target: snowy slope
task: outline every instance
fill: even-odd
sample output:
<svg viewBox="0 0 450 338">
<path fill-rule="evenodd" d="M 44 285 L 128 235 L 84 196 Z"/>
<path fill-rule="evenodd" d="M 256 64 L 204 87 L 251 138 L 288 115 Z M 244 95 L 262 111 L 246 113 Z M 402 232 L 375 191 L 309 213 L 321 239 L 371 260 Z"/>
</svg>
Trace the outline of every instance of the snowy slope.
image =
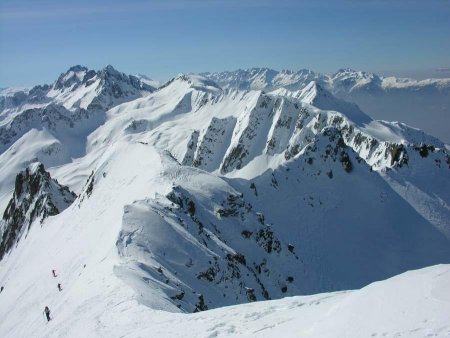
<svg viewBox="0 0 450 338">
<path fill-rule="evenodd" d="M 203 73 L 203 75 L 215 81 L 224 88 L 233 88 L 272 91 L 282 89 L 295 92 L 303 89 L 313 80 L 339 98 L 356 103 L 367 113 L 375 119 L 380 119 L 401 121 L 422 129 L 437 136 L 446 142 L 450 142 L 450 135 L 447 127 L 450 123 L 449 115 L 450 107 L 450 79 L 435 79 L 417 80 L 405 78 L 384 77 L 371 73 L 342 68 L 333 74 L 322 74 L 303 69 L 296 72 L 284 70 L 280 71 L 264 68 L 254 68 L 246 70 L 229 71 L 214 73 Z"/>
<path fill-rule="evenodd" d="M 0 98 L 0 161 L 2 168 L 0 175 L 0 210 L 4 209 L 12 191 L 14 176 L 29 164 L 35 161 L 41 161 L 47 168 L 70 162 L 73 158 L 78 158 L 86 153 L 86 146 L 87 136 L 105 121 L 105 112 L 110 108 L 124 102 L 144 96 L 152 92 L 154 88 L 141 82 L 138 78 L 121 73 L 109 66 L 99 71 L 89 70 L 85 67 L 79 66 L 74 66 L 64 73 L 51 85 L 37 86 L 27 90 L 2 90 Z"/>
<path fill-rule="evenodd" d="M 76 195 L 68 189 L 58 184 L 58 182 L 52 179 L 41 163 L 34 163 L 25 170 L 19 173 L 16 177 L 14 194 L 7 207 L 0 222 L 1 235 L 0 244 L 0 259 L 17 245 L 21 238 L 26 236 L 32 223 L 38 220 L 41 224 L 47 217 L 57 215 L 74 202 Z"/>
<path fill-rule="evenodd" d="M 51 103 L 55 104 L 59 104 L 72 111 L 78 108 L 89 110 L 110 108 L 112 106 L 122 102 L 129 101 L 142 95 L 141 93 L 155 91 L 154 87 L 140 81 L 137 77 L 118 72 L 110 65 L 99 71 L 90 70 L 85 67 L 77 65 L 72 67 L 60 76 L 53 84 L 36 86 L 30 89 L 5 89 L 0 92 L 0 114 L 3 118 L 7 116 L 11 117 L 27 109 L 43 107 Z"/>
<path fill-rule="evenodd" d="M 151 336 L 177 337 L 187 332 L 196 337 L 237 337 L 241 336 L 264 337 L 387 337 L 404 336 L 413 337 L 436 336 L 447 336 L 450 332 L 448 318 L 450 314 L 450 302 L 447 285 L 450 281 L 449 265 L 441 265 L 421 270 L 409 272 L 382 282 L 372 284 L 360 290 L 317 295 L 305 297 L 295 297 L 278 300 L 224 308 L 187 316 L 179 315 L 173 318 L 153 320 L 149 327 L 131 332 L 128 337 Z"/>
<path fill-rule="evenodd" d="M 136 74 L 135 76 L 143 83 L 144 83 L 156 89 L 156 88 L 161 87 L 159 86 L 163 83 L 161 81 L 152 79 L 149 77 L 143 74 Z"/>
<path fill-rule="evenodd" d="M 15 173 L 44 155 L 51 176 L 78 194 L 77 199 L 61 213 L 33 223 L 27 235 L 0 262 L 0 285 L 5 285 L 0 304 L 0 336 L 17 337 L 77 336 L 81 333 L 91 336 L 148 336 L 158 331 L 174 337 L 198 320 L 205 320 L 212 325 L 195 327 L 199 336 L 222 333 L 220 317 L 231 318 L 242 308 L 220 309 L 202 316 L 176 314 L 282 297 L 358 288 L 409 270 L 450 261 L 450 197 L 449 156 L 443 142 L 405 124 L 373 120 L 355 105 L 337 98 L 317 82 L 311 82 L 301 90 L 269 93 L 223 88 L 203 76 L 179 75 L 153 92 L 114 106 L 101 113 L 102 119 L 93 124 L 91 116 L 70 128 L 70 121 L 60 118 L 74 113 L 68 108 L 49 108 L 44 129 L 32 113 L 22 121 L 29 129 L 1 154 L 3 194 L 2 203 L 7 204 L 13 193 L 7 194 L 8 180 L 14 181 Z M 331 314 L 342 306 L 342 322 L 330 320 L 323 332 L 311 325 L 304 335 L 327 335 L 333 330 L 344 330 L 353 307 L 362 314 L 367 313 L 366 303 L 385 288 L 381 282 L 380 291 L 367 288 L 357 292 L 330 294 L 323 310 Z M 249 333 L 270 326 L 284 330 L 280 317 L 270 315 L 272 306 L 258 303 L 241 309 L 264 319 L 234 331 L 228 326 L 229 334 Z M 294 308 L 300 303 L 322 303 L 320 295 L 275 303 L 285 318 L 289 308 L 304 312 L 305 318 L 317 318 L 314 306 Z M 426 285 L 435 285 L 427 276 L 435 276 L 434 269 L 412 274 L 397 284 L 417 286 L 420 280 Z M 425 313 L 418 311 L 402 324 L 391 326 L 387 332 L 414 330 L 412 318 L 422 318 Z M 40 313 L 46 304 L 53 312 L 54 320 L 46 326 Z M 73 71 L 62 79 L 77 84 L 81 76 Z M 354 326 L 348 335 L 366 334 L 366 327 Z M 430 322 L 424 328 L 436 333 L 440 322 Z M 430 300 L 429 312 L 440 307 Z M 426 291 L 413 294 L 423 301 Z M 57 282 L 62 282 L 63 292 L 56 291 Z M 58 278 L 51 277 L 51 269 L 56 269 Z M 445 294 L 445 287 L 438 287 L 439 295 Z M 352 300 L 351 294 L 360 295 L 361 300 Z M 366 326 L 376 334 L 378 326 Z M 175 321 L 178 326 L 166 327 Z"/>
</svg>

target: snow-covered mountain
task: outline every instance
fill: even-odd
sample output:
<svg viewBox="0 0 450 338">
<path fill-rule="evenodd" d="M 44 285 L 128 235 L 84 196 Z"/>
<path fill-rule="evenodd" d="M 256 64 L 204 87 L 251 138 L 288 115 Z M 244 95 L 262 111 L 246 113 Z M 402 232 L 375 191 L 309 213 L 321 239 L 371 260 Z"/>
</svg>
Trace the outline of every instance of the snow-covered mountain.
<svg viewBox="0 0 450 338">
<path fill-rule="evenodd" d="M 345 337 L 354 338 L 378 336 L 391 337 L 399 336 L 416 337 L 432 336 L 445 337 L 450 329 L 448 314 L 450 310 L 448 291 L 450 280 L 450 265 L 440 265 L 420 270 L 411 271 L 382 282 L 377 282 L 358 290 L 322 294 L 310 296 L 287 297 L 283 299 L 226 307 L 189 315 L 168 313 L 163 311 L 150 311 L 137 304 L 123 303 L 117 304 L 108 313 L 100 313 L 94 318 L 90 317 L 91 312 L 83 311 L 76 316 L 82 316 L 82 320 L 70 320 L 70 314 L 62 320 L 55 317 L 55 326 L 41 325 L 35 335 L 54 337 L 65 336 L 64 328 L 69 326 L 71 331 L 84 336 L 164 337 L 175 338 L 187 335 L 194 337 L 243 337 Z"/>
<path fill-rule="evenodd" d="M 33 163 L 30 167 L 20 173 L 16 176 L 14 193 L 3 215 L 1 223 L 0 259 L 18 243 L 22 236 L 26 235 L 34 221 L 38 219 L 41 224 L 47 217 L 57 215 L 74 202 L 76 195 L 66 187 L 59 185 L 57 181 L 53 180 L 42 164 L 38 163 Z"/>
<path fill-rule="evenodd" d="M 91 336 L 150 335 L 144 319 L 153 316 L 170 321 L 217 317 L 180 317 L 179 312 L 196 312 L 230 305 L 299 295 L 359 288 L 406 271 L 442 263 L 450 263 L 450 158 L 443 141 L 402 123 L 373 120 L 356 105 L 334 96 L 318 78 L 305 71 L 312 80 L 301 88 L 278 88 L 270 92 L 223 88 L 210 78 L 197 75 L 179 75 L 154 90 L 148 90 L 114 100 L 101 99 L 106 105 L 92 105 L 93 109 L 73 107 L 70 94 L 59 102 L 29 109 L 40 109 L 40 116 L 17 108 L 5 112 L 4 135 L 12 135 L 11 130 L 20 130 L 21 135 L 9 136 L 0 156 L 2 168 L 0 206 L 18 198 L 14 186 L 15 174 L 36 161 L 43 162 L 60 189 L 69 189 L 79 196 L 59 214 L 45 218 L 39 217 L 30 224 L 21 222 L 29 230 L 0 261 L 0 285 L 5 287 L 0 296 L 0 336 L 77 336 L 82 331 Z M 77 68 L 72 69 L 73 75 L 62 78 L 73 91 L 83 87 Z M 46 304 L 52 309 L 54 320 L 46 326 L 37 318 Z M 131 333 L 123 330 L 132 327 L 122 319 L 140 313 Z M 21 205 L 22 214 L 30 213 L 33 207 L 28 203 Z M 63 292 L 57 292 L 56 282 L 62 282 Z M 321 296 L 311 296 L 311 302 L 320 302 Z M 56 279 L 50 273 L 53 268 L 59 273 Z M 86 112 L 78 121 L 72 116 Z M 290 304 L 291 300 L 284 300 L 276 305 Z M 57 80 L 49 92 L 60 86 Z M 20 124 L 11 123 L 21 115 Z M 439 297 L 446 292 L 439 288 Z"/>
<path fill-rule="evenodd" d="M 371 73 L 342 68 L 333 74 L 323 74 L 304 69 L 295 72 L 286 70 L 278 71 L 266 68 L 253 68 L 246 70 L 241 70 L 212 73 L 203 73 L 202 75 L 215 81 L 223 88 L 232 88 L 270 91 L 282 89 L 293 92 L 299 92 L 307 86 L 310 82 L 314 81 L 337 97 L 356 103 L 367 113 L 375 119 L 395 120 L 404 122 L 427 131 L 439 137 L 446 142 L 450 142 L 450 135 L 447 127 L 450 123 L 449 113 L 450 109 L 450 79 L 439 79 L 415 80 L 406 78 L 384 77 Z"/>
<path fill-rule="evenodd" d="M 110 65 L 99 71 L 90 70 L 85 67 L 78 65 L 61 74 L 57 80 L 51 85 L 42 85 L 36 86 L 30 89 L 5 89 L 1 91 L 0 102 L 0 108 L 3 121 L 7 115 L 10 118 L 23 111 L 34 108 L 41 108 L 53 104 L 60 104 L 65 108 L 73 112 L 77 109 L 84 109 L 89 111 L 102 110 L 106 110 L 114 105 L 134 99 L 141 96 L 146 92 L 152 92 L 155 88 L 141 81 L 137 77 L 118 72 Z"/>
<path fill-rule="evenodd" d="M 158 80 L 151 79 L 151 78 L 143 74 L 136 74 L 135 76 L 142 82 L 156 89 L 157 88 L 161 86 L 162 82 Z"/>
<path fill-rule="evenodd" d="M 0 162 L 3 167 L 0 173 L 0 210 L 4 210 L 6 201 L 10 198 L 11 190 L 15 175 L 29 164 L 38 160 L 48 167 L 66 163 L 86 154 L 86 137 L 105 122 L 105 113 L 108 109 L 121 103 L 133 100 L 151 93 L 154 89 L 137 78 L 117 71 L 110 65 L 99 71 L 89 70 L 85 67 L 79 66 L 72 67 L 66 72 L 61 74 L 53 84 L 36 86 L 28 90 L 19 89 L 2 91 L 0 97 Z"/>
</svg>

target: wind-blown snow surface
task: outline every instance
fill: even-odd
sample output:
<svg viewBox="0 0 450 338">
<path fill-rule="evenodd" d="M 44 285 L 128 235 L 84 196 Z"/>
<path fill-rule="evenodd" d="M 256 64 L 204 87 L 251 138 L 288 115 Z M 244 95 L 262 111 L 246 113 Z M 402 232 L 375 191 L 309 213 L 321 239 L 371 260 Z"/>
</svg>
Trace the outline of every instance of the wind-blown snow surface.
<svg viewBox="0 0 450 338">
<path fill-rule="evenodd" d="M 61 295 L 65 302 L 54 310 L 54 319 L 46 325 L 44 317 L 37 314 L 30 324 L 27 315 L 15 325 L 10 325 L 5 331 L 5 323 L 11 316 L 2 314 L 3 322 L 1 327 L 3 337 L 28 337 L 32 331 L 32 337 L 178 337 L 187 335 L 191 337 L 238 337 L 242 336 L 259 337 L 392 337 L 404 336 L 413 337 L 437 336 L 441 337 L 450 335 L 450 325 L 448 320 L 450 313 L 450 300 L 448 290 L 450 279 L 450 265 L 440 265 L 408 272 L 385 281 L 374 283 L 360 290 L 320 294 L 311 296 L 290 297 L 282 299 L 222 308 L 194 314 L 178 314 L 150 309 L 132 300 L 121 300 L 116 293 L 109 292 L 107 297 L 97 297 L 91 290 L 79 290 L 86 305 L 77 312 L 72 312 L 68 297 Z M 89 280 L 88 272 L 83 272 L 83 277 Z M 111 285 L 105 283 L 104 288 L 111 289 Z M 11 296 L 5 291 L 2 298 Z M 33 331 L 24 328 L 28 326 L 33 326 Z M 35 287 L 34 292 L 40 292 L 39 288 Z"/>
<path fill-rule="evenodd" d="M 159 317 L 150 319 L 151 323 L 148 327 L 133 332 L 129 337 L 163 336 L 168 337 L 178 337 L 185 334 L 195 337 L 236 337 L 240 336 L 263 337 L 392 337 L 405 336 L 409 337 L 446 336 L 450 335 L 450 324 L 448 320 L 450 312 L 450 298 L 448 292 L 448 284 L 450 280 L 450 265 L 442 265 L 409 272 L 382 282 L 374 283 L 360 290 L 322 294 L 311 296 L 286 298 L 282 300 L 263 302 L 224 308 L 187 316 L 177 315 L 172 318 L 163 319 Z"/>
<path fill-rule="evenodd" d="M 205 77 L 180 75 L 151 93 L 100 112 L 105 119 L 91 131 L 79 133 L 79 140 L 83 145 L 77 157 L 60 157 L 59 152 L 43 152 L 54 165 L 47 165 L 52 177 L 78 194 L 76 201 L 60 214 L 32 224 L 28 233 L 0 262 L 0 282 L 5 288 L 0 295 L 0 337 L 49 336 L 149 336 L 156 332 L 177 336 L 192 329 L 193 323 L 205 319 L 210 325 L 196 327 L 199 337 L 222 333 L 223 317 L 231 323 L 223 329 L 230 334 L 278 334 L 265 326 L 286 330 L 291 323 L 297 330 L 309 327 L 303 334 L 327 335 L 333 328 L 345 336 L 346 323 L 352 322 L 351 308 L 356 308 L 357 314 L 371 314 L 374 308 L 364 308 L 379 292 L 371 286 L 358 292 L 330 294 L 328 303 L 321 295 L 269 303 L 260 303 L 198 315 L 176 314 L 281 297 L 358 288 L 409 270 L 450 261 L 450 220 L 449 157 L 442 141 L 403 124 L 372 120 L 355 105 L 336 98 L 314 81 L 298 96 L 253 91 L 225 90 Z M 11 172 L 31 161 L 28 147 L 34 132 L 43 144 L 62 142 L 50 124 L 32 128 L 2 153 L 2 172 Z M 449 304 L 427 300 L 430 307 L 389 328 L 389 332 L 406 332 L 423 327 L 433 333 L 441 333 L 449 327 L 440 324 Z M 410 299 L 424 300 L 437 275 L 448 276 L 448 265 L 421 272 L 412 273 L 399 277 L 405 292 L 419 285 L 426 285 L 422 291 L 412 290 Z M 349 336 L 367 332 L 381 334 L 385 332 L 370 324 L 350 327 Z M 386 291 L 393 303 L 411 309 L 406 295 Z M 316 313 L 327 313 L 343 320 L 320 327 Z M 254 322 L 232 328 L 242 310 Z M 46 325 L 41 312 L 47 304 L 55 319 Z M 31 147 L 37 160 L 41 160 L 41 145 Z M 437 295 L 445 294 L 446 288 L 439 283 Z M 300 313 L 307 311 L 300 320 L 287 312 Z M 429 320 L 420 327 L 414 319 Z M 5 191 L 14 187 L 5 179 Z M 57 292 L 57 282 L 62 283 L 63 291 Z M 279 308 L 283 321 L 272 310 Z M 429 318 L 438 307 L 442 313 Z M 88 114 L 86 120 L 87 125 L 95 116 Z M 56 269 L 58 277 L 51 276 L 51 269 Z M 12 197 L 4 194 L 5 203 Z"/>
</svg>

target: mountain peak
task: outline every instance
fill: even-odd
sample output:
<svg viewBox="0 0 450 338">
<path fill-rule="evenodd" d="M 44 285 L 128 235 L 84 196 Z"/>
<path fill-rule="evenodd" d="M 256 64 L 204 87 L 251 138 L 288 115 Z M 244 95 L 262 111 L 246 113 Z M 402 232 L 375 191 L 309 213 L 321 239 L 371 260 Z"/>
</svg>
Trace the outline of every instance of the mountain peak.
<svg viewBox="0 0 450 338">
<path fill-rule="evenodd" d="M 115 69 L 112 65 L 109 64 L 101 70 L 99 72 L 100 77 L 102 77 L 102 78 L 111 76 L 114 77 L 121 77 L 126 74 L 124 74 Z"/>
<path fill-rule="evenodd" d="M 328 97 L 332 97 L 332 94 L 326 90 L 320 85 L 319 85 L 317 81 L 313 80 L 314 81 L 309 82 L 300 92 L 298 96 L 302 101 L 309 104 L 313 104 L 317 100 L 318 96 Z"/>
<path fill-rule="evenodd" d="M 58 89 L 68 88 L 74 85 L 79 85 L 83 80 L 86 73 L 88 73 L 88 68 L 79 65 L 75 65 L 75 66 L 70 67 L 66 72 L 61 74 L 55 83 L 55 88 Z"/>
<path fill-rule="evenodd" d="M 160 87 L 160 89 L 171 86 L 175 83 L 181 83 L 191 88 L 203 91 L 221 91 L 222 89 L 216 82 L 201 75 L 180 73 L 175 77 L 168 81 Z"/>
<path fill-rule="evenodd" d="M 333 78 L 346 77 L 358 79 L 379 79 L 379 76 L 373 73 L 369 72 L 361 71 L 357 71 L 353 69 L 349 68 L 342 68 L 344 69 L 339 69 L 337 72 L 332 75 Z"/>
<path fill-rule="evenodd" d="M 110 64 L 107 65 L 107 66 L 103 68 L 103 71 L 114 73 L 115 72 L 119 72 Z"/>
<path fill-rule="evenodd" d="M 4 213 L 1 222 L 2 236 L 0 242 L 0 259 L 18 242 L 23 234 L 28 231 L 33 222 L 37 219 L 43 220 L 49 216 L 53 216 L 58 214 L 69 206 L 77 196 L 66 187 L 59 184 L 56 180 L 52 179 L 42 163 L 37 162 L 30 165 L 16 176 L 14 193 Z"/>
<path fill-rule="evenodd" d="M 68 71 L 68 72 L 72 71 L 75 72 L 88 71 L 88 68 L 84 66 L 79 65 L 75 65 L 75 66 L 70 67 Z"/>
<path fill-rule="evenodd" d="M 358 73 L 357 71 L 349 67 L 345 68 L 341 68 L 336 71 L 335 74 L 350 73 Z"/>
</svg>

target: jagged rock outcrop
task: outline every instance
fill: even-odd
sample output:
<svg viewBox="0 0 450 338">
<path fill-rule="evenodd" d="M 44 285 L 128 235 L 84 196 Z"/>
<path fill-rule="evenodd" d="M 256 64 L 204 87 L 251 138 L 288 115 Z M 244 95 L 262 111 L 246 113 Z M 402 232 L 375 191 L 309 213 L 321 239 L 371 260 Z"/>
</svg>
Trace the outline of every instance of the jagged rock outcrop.
<svg viewBox="0 0 450 338">
<path fill-rule="evenodd" d="M 168 194 L 136 201 L 124 208 L 121 231 L 116 243 L 122 262 L 115 272 L 135 289 L 141 303 L 155 306 L 152 296 L 143 290 L 158 289 L 167 301 L 164 308 L 173 311 L 195 312 L 233 304 L 278 298 L 293 294 L 302 294 L 359 287 L 379 278 L 385 278 L 393 273 L 444 261 L 450 257 L 450 248 L 445 236 L 413 210 L 344 140 L 343 130 L 335 127 L 327 127 L 320 130 L 301 151 L 275 169 L 270 169 L 250 180 L 235 178 L 222 178 L 199 169 L 178 164 L 162 165 L 163 180 L 167 179 L 172 185 Z M 177 162 L 172 155 L 165 153 L 161 162 Z M 405 167 L 394 167 L 391 171 L 404 171 Z"/>
<path fill-rule="evenodd" d="M 368 72 L 345 69 L 340 69 L 332 74 L 323 74 L 304 69 L 297 71 L 284 70 L 278 71 L 266 68 L 253 68 L 245 70 L 228 71 L 213 73 L 202 73 L 206 77 L 215 81 L 224 88 L 234 88 L 242 90 L 254 90 L 273 91 L 281 95 L 291 95 L 298 96 L 312 81 L 341 99 L 356 103 L 365 112 L 376 119 L 390 120 L 394 119 L 422 129 L 439 137 L 445 142 L 449 142 L 447 127 L 449 123 L 448 118 L 443 124 L 437 124 L 436 120 L 448 115 L 448 108 L 450 104 L 450 79 L 436 79 L 416 80 L 407 78 L 385 77 Z M 425 111 L 428 118 L 422 118 Z M 343 112 L 334 106 L 335 110 Z"/>
<path fill-rule="evenodd" d="M 0 261 L 7 252 L 13 248 L 29 230 L 34 221 L 38 221 L 43 222 L 47 217 L 57 215 L 71 205 L 77 196 L 66 187 L 59 184 L 56 180 L 52 179 L 41 163 L 34 163 L 16 176 L 15 185 L 13 196 L 4 212 L 1 223 Z"/>
<path fill-rule="evenodd" d="M 192 165 L 208 171 L 212 171 L 218 168 L 217 164 L 221 163 L 226 151 L 226 148 L 230 141 L 232 136 L 231 134 L 236 123 L 236 119 L 232 117 L 224 119 L 220 119 L 213 117 L 208 127 L 200 137 L 200 141 Z"/>
<path fill-rule="evenodd" d="M 186 165 L 192 165 L 211 172 L 217 169 L 223 174 L 242 169 L 261 155 L 274 156 L 282 154 L 287 161 L 300 152 L 311 142 L 314 137 L 328 128 L 337 128 L 340 132 L 344 143 L 358 153 L 360 157 L 376 170 L 381 170 L 404 166 L 410 163 L 410 153 L 422 148 L 441 157 L 436 163 L 446 163 L 448 155 L 444 144 L 439 140 L 419 130 L 398 122 L 374 121 L 356 105 L 337 98 L 315 82 L 311 82 L 298 95 L 284 96 L 254 92 L 251 98 L 240 97 L 234 93 L 225 93 L 218 98 L 218 102 L 208 103 L 199 107 L 194 105 L 192 109 L 199 112 L 216 109 L 229 109 L 228 105 L 220 106 L 222 100 L 228 104 L 231 97 L 237 107 L 240 100 L 247 99 L 249 103 L 242 112 L 229 116 L 211 118 L 207 127 L 193 133 L 189 142 L 182 162 Z"/>
<path fill-rule="evenodd" d="M 304 273 L 301 260 L 289 247 L 289 243 L 284 242 L 277 237 L 277 230 L 265 221 L 263 212 L 255 211 L 242 194 L 218 178 L 192 168 L 178 168 L 190 176 L 195 172 L 199 172 L 189 179 L 199 183 L 206 178 L 212 185 L 201 188 L 208 198 L 200 195 L 195 183 L 186 185 L 181 181 L 165 196 L 136 202 L 125 207 L 123 219 L 123 228 L 117 241 L 118 253 L 130 262 L 135 262 L 131 271 L 118 273 L 127 280 L 133 275 L 142 275 L 147 284 L 153 285 L 164 292 L 172 302 L 173 306 L 187 312 L 197 312 L 220 306 L 251 301 L 278 298 L 285 294 L 290 295 L 300 291 L 297 285 L 287 282 L 293 278 L 303 280 Z M 159 236 L 151 235 L 159 232 Z M 144 303 L 151 301 L 143 299 Z"/>
</svg>

